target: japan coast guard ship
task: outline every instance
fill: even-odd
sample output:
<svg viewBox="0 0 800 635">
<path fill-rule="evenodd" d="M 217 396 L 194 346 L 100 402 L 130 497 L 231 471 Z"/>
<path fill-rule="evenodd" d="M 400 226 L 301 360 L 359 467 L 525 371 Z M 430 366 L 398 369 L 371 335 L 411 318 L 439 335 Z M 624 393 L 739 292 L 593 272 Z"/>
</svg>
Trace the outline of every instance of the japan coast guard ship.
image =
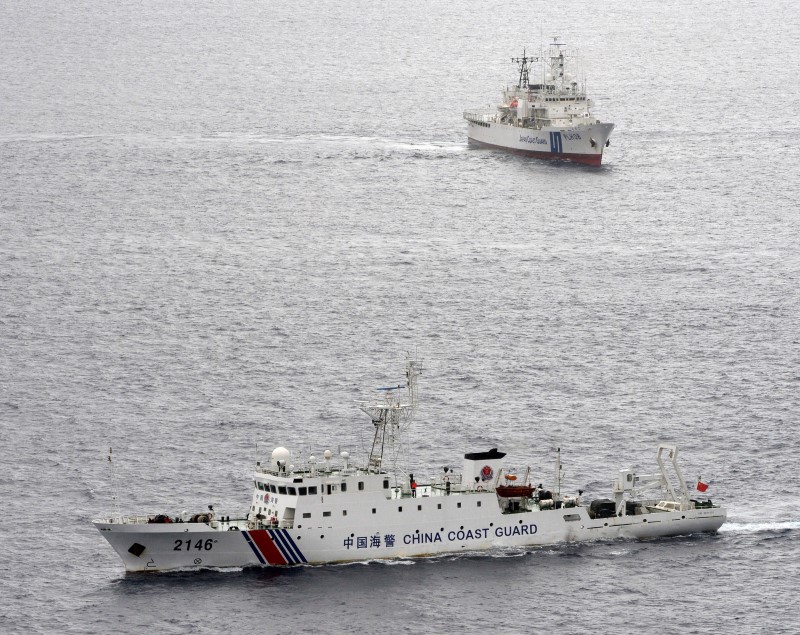
<svg viewBox="0 0 800 635">
<path fill-rule="evenodd" d="M 366 465 L 354 465 L 346 451 L 335 459 L 327 449 L 321 462 L 312 456 L 305 461 L 281 446 L 273 450 L 268 464 L 255 463 L 251 503 L 245 515 L 217 515 L 212 508 L 197 514 L 124 516 L 120 514 L 92 521 L 121 558 L 127 571 L 157 571 L 179 568 L 265 566 L 285 566 L 414 557 L 614 538 L 644 538 L 716 531 L 726 519 L 726 511 L 707 498 L 691 495 L 678 466 L 678 447 L 660 444 L 656 456 L 659 472 L 647 475 L 623 469 L 612 483 L 612 498 L 595 500 L 586 506 L 577 494 L 562 494 L 560 452 L 555 461 L 554 482 L 548 487 L 533 484 L 530 469 L 518 472 L 502 465 L 505 454 L 495 449 L 465 453 L 460 473 L 446 466 L 429 478 L 419 478 L 399 466 L 404 463 L 402 438 L 410 423 L 416 403 L 416 385 L 421 363 L 408 361 L 405 386 L 383 389 L 384 399 L 359 404 L 370 417 L 375 433 Z M 404 402 L 399 398 L 403 388 L 408 391 Z"/>
<path fill-rule="evenodd" d="M 601 166 L 604 148 L 609 145 L 609 138 L 614 127 L 614 123 L 604 123 L 592 115 L 593 101 L 587 97 L 585 84 L 572 75 L 575 57 L 567 51 L 565 45 L 554 38 L 547 52 L 535 57 L 525 55 L 511 60 L 519 65 L 519 76 L 517 85 L 503 91 L 501 103 L 494 109 L 465 110 L 463 117 L 468 121 L 468 140 L 470 145 L 503 150 L 542 159 L 568 161 L 595 166 Z M 537 64 L 540 77 L 530 80 L 534 71 Z"/>
</svg>

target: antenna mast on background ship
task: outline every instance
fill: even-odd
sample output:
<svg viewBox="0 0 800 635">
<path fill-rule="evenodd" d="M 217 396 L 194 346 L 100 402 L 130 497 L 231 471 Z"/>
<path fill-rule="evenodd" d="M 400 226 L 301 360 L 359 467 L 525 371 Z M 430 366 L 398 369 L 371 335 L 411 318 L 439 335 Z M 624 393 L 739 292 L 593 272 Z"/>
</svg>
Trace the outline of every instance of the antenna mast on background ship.
<svg viewBox="0 0 800 635">
<path fill-rule="evenodd" d="M 421 372 L 422 366 L 420 362 L 408 359 L 406 367 L 406 384 L 408 403 L 402 403 L 394 391 L 403 389 L 402 385 L 378 389 L 385 393 L 385 399 L 380 402 L 363 402 L 359 404 L 360 409 L 370 416 L 375 429 L 373 441 L 368 461 L 368 472 L 379 473 L 383 467 L 384 455 L 392 456 L 395 469 L 398 456 L 402 454 L 404 459 L 403 433 L 412 421 L 417 404 L 417 378 Z"/>
<path fill-rule="evenodd" d="M 524 48 L 522 58 L 512 58 L 512 62 L 519 64 L 520 74 L 517 88 L 527 90 L 529 86 L 529 63 L 538 61 L 538 58 L 528 57 Z"/>
</svg>

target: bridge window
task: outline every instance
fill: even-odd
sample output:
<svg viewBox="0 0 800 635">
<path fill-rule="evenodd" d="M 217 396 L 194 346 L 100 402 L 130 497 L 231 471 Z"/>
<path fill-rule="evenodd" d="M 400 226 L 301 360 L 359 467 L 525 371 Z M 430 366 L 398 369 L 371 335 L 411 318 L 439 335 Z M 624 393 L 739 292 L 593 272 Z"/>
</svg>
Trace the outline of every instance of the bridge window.
<svg viewBox="0 0 800 635">
<path fill-rule="evenodd" d="M 287 490 L 285 486 L 279 486 L 278 489 L 278 493 L 281 494 L 286 494 L 287 492 Z"/>
<path fill-rule="evenodd" d="M 293 487 L 288 487 L 287 490 L 288 494 L 293 496 L 296 495 L 296 489 Z"/>
<path fill-rule="evenodd" d="M 269 491 L 272 493 L 277 493 L 277 490 L 275 485 L 274 484 L 270 484 L 269 487 Z"/>
<path fill-rule="evenodd" d="M 358 489 L 359 491 L 363 491 L 364 489 L 364 483 L 365 482 L 362 481 L 358 482 Z"/>
<path fill-rule="evenodd" d="M 317 486 L 310 486 L 309 485 L 308 490 L 309 495 L 315 495 L 318 493 L 317 490 Z"/>
<path fill-rule="evenodd" d="M 345 492 L 347 489 L 347 484 L 346 482 L 342 482 L 340 488 L 342 492 Z"/>
<path fill-rule="evenodd" d="M 307 487 L 299 487 L 298 489 L 299 495 L 303 496 L 307 495 Z"/>
</svg>

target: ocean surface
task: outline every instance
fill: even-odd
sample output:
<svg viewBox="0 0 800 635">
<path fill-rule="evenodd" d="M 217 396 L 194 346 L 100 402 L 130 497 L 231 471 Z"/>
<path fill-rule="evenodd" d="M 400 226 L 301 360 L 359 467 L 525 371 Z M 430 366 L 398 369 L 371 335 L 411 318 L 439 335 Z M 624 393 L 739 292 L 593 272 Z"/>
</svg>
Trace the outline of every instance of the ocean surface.
<svg viewBox="0 0 800 635">
<path fill-rule="evenodd" d="M 800 577 L 800 169 L 800 7 L 792 0 L 507 3 L 493 1 L 91 1 L 5 0 L 0 6 L 0 476 L 0 630 L 4 633 L 705 633 L 800 633 L 797 581 Z M 589 498 L 606 496 L 618 468 L 651 470 L 659 440 L 680 443 L 685 476 L 709 481 L 711 498 L 729 508 L 729 520 L 718 534 L 638 542 L 620 541 L 357 565 L 130 575 L 90 521 L 112 513 L 111 447 L 122 512 L 244 511 L 249 503 L 251 468 L 280 444 L 303 456 L 341 449 L 364 458 L 371 426 L 354 402 L 399 379 L 408 352 L 425 362 L 409 460 L 419 480 L 461 460 L 462 453 L 498 447 L 547 482 L 560 447 L 567 490 L 585 489 Z M 601 169 L 548 163 L 467 147 L 463 109 L 490 105 L 516 76 L 511 58 L 556 36 L 579 50 L 598 117 L 617 124 Z"/>
</svg>

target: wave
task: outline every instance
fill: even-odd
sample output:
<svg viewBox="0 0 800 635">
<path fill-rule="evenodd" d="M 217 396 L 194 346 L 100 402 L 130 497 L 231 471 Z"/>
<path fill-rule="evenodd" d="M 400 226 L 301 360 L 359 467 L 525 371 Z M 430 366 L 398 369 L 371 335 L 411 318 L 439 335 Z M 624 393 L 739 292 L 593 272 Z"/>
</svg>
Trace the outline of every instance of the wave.
<svg viewBox="0 0 800 635">
<path fill-rule="evenodd" d="M 726 522 L 718 531 L 721 533 L 753 533 L 783 531 L 790 531 L 800 529 L 800 521 L 754 521 L 752 522 Z"/>
</svg>

